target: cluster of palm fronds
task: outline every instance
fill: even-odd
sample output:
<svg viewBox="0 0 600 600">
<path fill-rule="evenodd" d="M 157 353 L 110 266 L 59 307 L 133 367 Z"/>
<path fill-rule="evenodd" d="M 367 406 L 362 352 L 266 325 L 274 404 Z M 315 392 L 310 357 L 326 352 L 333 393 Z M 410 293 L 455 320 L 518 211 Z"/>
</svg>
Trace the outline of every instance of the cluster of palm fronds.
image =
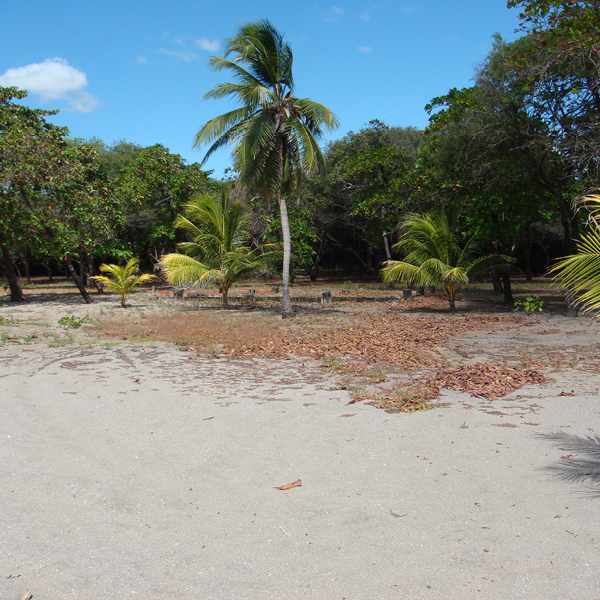
<svg viewBox="0 0 600 600">
<path fill-rule="evenodd" d="M 178 247 L 180 252 L 164 255 L 159 261 L 170 284 L 206 282 L 217 282 L 222 295 L 224 308 L 228 306 L 227 296 L 232 283 L 241 277 L 257 270 L 260 266 L 281 258 L 281 252 L 277 244 L 266 244 L 253 248 L 249 244 L 249 225 L 247 209 L 238 201 L 232 201 L 228 195 L 223 192 L 220 196 L 202 195 L 184 206 L 186 215 L 179 215 L 175 221 L 175 226 L 186 230 L 193 241 L 180 243 Z"/>
<path fill-rule="evenodd" d="M 600 193 L 587 195 L 579 200 L 579 204 L 589 211 L 588 230 L 577 242 L 577 253 L 563 258 L 552 268 L 555 278 L 567 291 L 569 299 L 580 306 L 582 311 L 597 311 L 600 307 Z"/>
<path fill-rule="evenodd" d="M 457 206 L 447 210 L 442 207 L 428 214 L 408 214 L 402 222 L 404 232 L 399 241 L 392 249 L 405 252 L 406 256 L 402 261 L 391 260 L 386 262 L 382 271 L 383 281 L 395 281 L 402 280 L 412 283 L 441 286 L 445 291 L 451 310 L 455 310 L 456 293 L 462 287 L 492 267 L 509 264 L 515 260 L 510 257 L 498 254 L 480 255 L 483 237 L 475 235 L 465 240 L 462 237 L 459 222 L 461 211 Z"/>
</svg>

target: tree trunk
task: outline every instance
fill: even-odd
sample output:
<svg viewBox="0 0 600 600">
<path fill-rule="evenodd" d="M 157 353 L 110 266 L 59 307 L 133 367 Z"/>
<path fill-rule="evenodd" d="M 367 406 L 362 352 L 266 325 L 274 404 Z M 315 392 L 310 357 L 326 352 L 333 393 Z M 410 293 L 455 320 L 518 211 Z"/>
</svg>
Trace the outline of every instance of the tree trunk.
<svg viewBox="0 0 600 600">
<path fill-rule="evenodd" d="M 556 199 L 559 207 L 560 218 L 563 230 L 563 251 L 565 255 L 570 255 L 575 253 L 575 244 L 574 239 L 578 238 L 578 220 L 577 215 L 572 213 L 570 203 L 564 199 L 561 189 L 557 189 L 554 193 Z"/>
<path fill-rule="evenodd" d="M 88 258 L 85 252 L 80 252 L 79 262 L 80 266 L 80 276 L 82 283 L 85 287 L 90 287 L 90 282 L 91 284 L 90 277 L 91 273 L 88 272 Z"/>
<path fill-rule="evenodd" d="M 446 287 L 445 291 L 449 302 L 449 311 L 452 312 L 456 312 L 456 307 L 455 303 L 456 295 L 456 290 L 451 288 Z"/>
<path fill-rule="evenodd" d="M 504 292 L 501 280 L 500 281 L 499 270 L 496 266 L 492 270 L 492 280 L 494 292 L 498 294 L 502 294 Z"/>
<path fill-rule="evenodd" d="M 526 280 L 529 284 L 532 280 L 531 257 L 531 228 L 530 224 L 527 224 L 526 229 L 526 234 L 524 246 L 524 252 L 525 270 Z"/>
<path fill-rule="evenodd" d="M 504 300 L 505 304 L 514 304 L 514 300 L 512 294 L 511 282 L 509 273 L 505 268 L 502 273 L 502 280 L 504 292 Z"/>
<path fill-rule="evenodd" d="M 229 305 L 227 292 L 223 292 L 222 290 L 222 305 L 224 309 L 229 309 Z"/>
<path fill-rule="evenodd" d="M 2 261 L 4 269 L 10 289 L 10 296 L 11 302 L 18 302 L 25 301 L 25 297 L 23 293 L 17 277 L 14 270 L 14 265 L 8 249 L 4 245 L 2 248 Z"/>
<path fill-rule="evenodd" d="M 391 261 L 392 258 L 391 255 L 388 237 L 389 233 L 385 230 L 382 235 L 383 235 L 385 250 L 387 261 Z"/>
<path fill-rule="evenodd" d="M 283 315 L 289 315 L 293 313 L 291 303 L 289 287 L 290 277 L 291 249 L 291 236 L 286 201 L 280 194 L 279 200 L 279 204 L 282 230 L 283 248 L 282 288 L 282 311 Z"/>
<path fill-rule="evenodd" d="M 71 259 L 67 256 L 65 259 L 65 263 L 69 274 L 78 288 L 82 296 L 87 304 L 91 304 L 92 300 L 90 296 L 82 282 L 80 278 L 77 274 L 72 263 Z"/>
<path fill-rule="evenodd" d="M 25 268 L 26 277 L 26 281 L 27 285 L 31 284 L 30 264 L 29 262 L 28 255 L 24 255 L 22 258 L 23 263 Z"/>
<path fill-rule="evenodd" d="M 90 254 L 86 255 L 88 267 L 88 271 L 89 275 L 88 281 L 91 281 L 95 288 L 98 294 L 103 294 L 104 290 L 102 284 L 97 280 L 93 278 L 96 273 L 93 262 L 93 258 L 89 255 Z"/>
<path fill-rule="evenodd" d="M 324 253 L 323 251 L 325 244 L 324 237 L 321 237 L 319 249 L 317 252 L 312 265 L 308 268 L 306 268 L 307 274 L 313 282 L 317 279 L 318 274 L 319 270 L 319 266 Z"/>
</svg>

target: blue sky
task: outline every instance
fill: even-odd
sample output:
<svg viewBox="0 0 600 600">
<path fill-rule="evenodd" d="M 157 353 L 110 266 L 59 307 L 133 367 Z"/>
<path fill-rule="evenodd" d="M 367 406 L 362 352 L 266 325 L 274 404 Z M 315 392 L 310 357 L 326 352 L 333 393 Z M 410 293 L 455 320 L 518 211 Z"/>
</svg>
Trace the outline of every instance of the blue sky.
<svg viewBox="0 0 600 600">
<path fill-rule="evenodd" d="M 0 42 L 0 84 L 27 87 L 31 92 L 26 102 L 33 107 L 60 109 L 53 122 L 68 126 L 73 136 L 86 138 L 97 137 L 109 144 L 121 138 L 144 146 L 160 143 L 192 162 L 201 162 L 203 153 L 192 149 L 193 135 L 205 121 L 234 107 L 226 100 L 201 102 L 204 93 L 225 80 L 223 74 L 212 73 L 206 63 L 210 54 L 220 54 L 224 39 L 232 36 L 242 23 L 267 17 L 284 35 L 293 48 L 296 95 L 323 103 L 336 113 L 342 124 L 331 140 L 360 129 L 373 118 L 390 125 L 424 127 L 427 123 L 426 103 L 454 87 L 469 86 L 475 66 L 484 59 L 492 45 L 492 36 L 496 31 L 508 40 L 516 39 L 517 10 L 506 8 L 506 0 L 380 0 L 375 2 L 351 0 L 289 2 L 280 1 L 129 0 L 97 2 L 77 0 L 21 0 L 3 3 L 0 13 L 4 27 Z M 217 153 L 204 165 L 219 177 L 230 162 L 228 152 Z"/>
</svg>

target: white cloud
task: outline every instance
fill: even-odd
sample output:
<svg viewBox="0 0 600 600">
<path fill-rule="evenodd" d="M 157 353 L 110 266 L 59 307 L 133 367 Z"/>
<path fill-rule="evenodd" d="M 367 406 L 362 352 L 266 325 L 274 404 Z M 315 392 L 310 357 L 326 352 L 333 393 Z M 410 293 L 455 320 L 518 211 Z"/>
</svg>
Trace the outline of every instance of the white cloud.
<svg viewBox="0 0 600 600">
<path fill-rule="evenodd" d="M 170 56 L 172 56 L 184 62 L 190 62 L 199 58 L 195 53 L 191 52 L 186 52 L 174 51 L 163 48 L 160 48 L 159 51 L 161 53 Z"/>
<path fill-rule="evenodd" d="M 195 41 L 197 45 L 204 50 L 211 52 L 215 52 L 219 50 L 220 44 L 218 40 L 211 41 L 205 38 L 201 38 Z"/>
<path fill-rule="evenodd" d="M 365 12 L 360 15 L 360 17 L 361 19 L 367 22 L 371 21 L 371 15 L 367 12 Z"/>
<path fill-rule="evenodd" d="M 332 5 L 326 14 L 324 18 L 325 22 L 331 22 L 336 21 L 345 14 L 345 9 Z"/>
<path fill-rule="evenodd" d="M 181 46 L 185 46 L 188 38 L 188 36 L 178 36 L 180 37 L 175 37 L 173 40 L 173 42 Z"/>
<path fill-rule="evenodd" d="M 0 77 L 0 84 L 4 86 L 14 86 L 40 96 L 42 102 L 64 100 L 74 110 L 80 112 L 90 112 L 97 108 L 99 104 L 97 99 L 87 92 L 88 81 L 85 73 L 69 65 L 67 61 L 59 58 L 47 59 L 41 63 L 35 63 L 21 67 L 9 69 Z"/>
<path fill-rule="evenodd" d="M 137 63 L 146 63 L 147 61 L 147 57 L 142 55 L 137 55 L 136 60 Z"/>
<path fill-rule="evenodd" d="M 372 48 L 368 46 L 359 46 L 357 47 L 358 51 L 365 53 L 369 53 L 372 52 Z"/>
</svg>

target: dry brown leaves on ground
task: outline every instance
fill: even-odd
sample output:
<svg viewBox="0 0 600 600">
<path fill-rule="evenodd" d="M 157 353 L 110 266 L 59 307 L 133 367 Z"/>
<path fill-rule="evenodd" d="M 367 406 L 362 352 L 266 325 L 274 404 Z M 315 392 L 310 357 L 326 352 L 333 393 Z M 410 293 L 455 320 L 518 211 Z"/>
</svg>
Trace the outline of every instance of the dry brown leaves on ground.
<svg viewBox="0 0 600 600">
<path fill-rule="evenodd" d="M 440 372 L 426 380 L 422 385 L 438 393 L 443 388 L 470 393 L 475 396 L 483 397 L 489 400 L 494 400 L 526 385 L 545 383 L 546 379 L 542 373 L 534 370 L 521 371 L 510 367 L 493 365 L 488 363 L 481 363 L 452 370 Z"/>
<path fill-rule="evenodd" d="M 546 379 L 544 375 L 534 370 L 527 370 L 523 371 L 504 366 L 497 366 L 486 363 L 482 363 L 450 370 L 442 371 L 431 377 L 417 380 L 393 396 L 388 395 L 365 403 L 383 409 L 389 413 L 412 412 L 430 409 L 434 407 L 433 401 L 438 399 L 442 388 L 470 393 L 474 396 L 481 397 L 491 401 L 504 396 L 515 390 L 527 385 L 544 383 Z M 359 401 L 363 399 L 358 397 L 351 402 Z"/>
<path fill-rule="evenodd" d="M 314 328 L 306 327 L 252 344 L 226 344 L 230 354 L 281 357 L 290 354 L 313 357 L 320 360 L 338 358 L 355 363 L 372 364 L 376 363 L 399 366 L 409 370 L 420 368 L 439 368 L 443 363 L 443 357 L 436 351 L 436 347 L 442 346 L 451 336 L 473 330 L 486 329 L 499 322 L 520 322 L 521 317 L 494 317 L 480 316 L 447 318 L 417 317 L 392 314 L 365 315 L 360 323 L 336 328 Z"/>
</svg>

